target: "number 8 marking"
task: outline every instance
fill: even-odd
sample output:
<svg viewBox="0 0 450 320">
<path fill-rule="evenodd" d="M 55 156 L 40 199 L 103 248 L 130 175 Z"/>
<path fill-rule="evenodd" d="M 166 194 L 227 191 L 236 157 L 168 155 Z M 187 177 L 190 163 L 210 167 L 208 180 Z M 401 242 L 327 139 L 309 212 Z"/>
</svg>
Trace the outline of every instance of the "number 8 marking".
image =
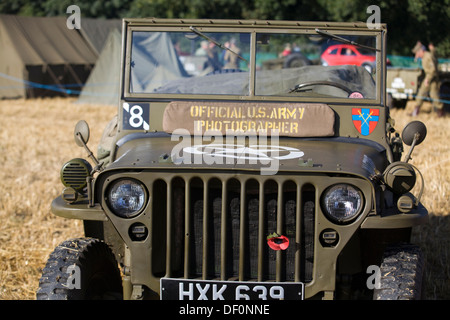
<svg viewBox="0 0 450 320">
<path fill-rule="evenodd" d="M 133 127 L 136 128 L 141 127 L 144 121 L 144 120 L 142 117 L 143 111 L 142 107 L 138 105 L 134 105 L 129 111 L 131 116 L 129 120 L 129 124 Z M 137 113 L 136 111 L 137 109 Z"/>
</svg>

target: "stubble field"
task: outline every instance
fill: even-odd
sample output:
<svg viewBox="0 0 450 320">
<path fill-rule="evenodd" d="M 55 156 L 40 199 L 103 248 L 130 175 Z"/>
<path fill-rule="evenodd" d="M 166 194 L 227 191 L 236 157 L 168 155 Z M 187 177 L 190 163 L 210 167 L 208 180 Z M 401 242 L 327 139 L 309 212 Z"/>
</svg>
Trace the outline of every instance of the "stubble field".
<svg viewBox="0 0 450 320">
<path fill-rule="evenodd" d="M 57 245 L 66 239 L 83 236 L 82 222 L 77 220 L 67 220 L 52 215 L 50 211 L 51 201 L 60 194 L 63 187 L 59 178 L 59 170 L 64 163 L 72 158 L 79 157 L 87 158 L 84 149 L 77 147 L 73 139 L 73 130 L 77 120 L 84 119 L 89 123 L 91 130 L 90 148 L 95 152 L 104 127 L 117 111 L 115 107 L 96 105 L 85 105 L 75 104 L 73 99 L 55 98 L 51 99 L 17 100 L 0 101 L 0 300 L 34 300 L 41 272 L 49 255 Z M 425 180 L 425 190 L 422 201 L 431 213 L 428 224 L 415 228 L 413 232 L 413 241 L 421 246 L 427 257 L 427 284 L 426 299 L 450 299 L 450 216 L 449 212 L 450 186 L 450 160 L 449 125 L 448 118 L 438 119 L 433 114 L 424 113 L 416 117 L 427 125 L 428 134 L 424 143 L 416 148 L 411 162 L 421 170 Z M 390 113 L 396 121 L 396 128 L 400 131 L 411 119 L 405 110 L 394 110 Z"/>
</svg>

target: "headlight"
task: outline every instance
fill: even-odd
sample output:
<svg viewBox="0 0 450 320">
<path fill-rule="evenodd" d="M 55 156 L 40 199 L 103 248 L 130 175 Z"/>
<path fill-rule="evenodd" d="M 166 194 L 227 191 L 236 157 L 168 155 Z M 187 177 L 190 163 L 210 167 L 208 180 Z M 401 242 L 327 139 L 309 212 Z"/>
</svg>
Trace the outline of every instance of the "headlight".
<svg viewBox="0 0 450 320">
<path fill-rule="evenodd" d="M 322 207 L 325 213 L 333 222 L 342 223 L 348 222 L 355 218 L 361 211 L 363 206 L 363 197 L 360 190 L 353 186 L 345 184 L 337 184 L 326 190 L 322 197 Z"/>
<path fill-rule="evenodd" d="M 117 215 L 124 218 L 131 218 L 140 213 L 146 202 L 146 190 L 142 183 L 132 179 L 123 179 L 112 183 L 107 192 L 107 203 L 112 212 Z"/>
</svg>

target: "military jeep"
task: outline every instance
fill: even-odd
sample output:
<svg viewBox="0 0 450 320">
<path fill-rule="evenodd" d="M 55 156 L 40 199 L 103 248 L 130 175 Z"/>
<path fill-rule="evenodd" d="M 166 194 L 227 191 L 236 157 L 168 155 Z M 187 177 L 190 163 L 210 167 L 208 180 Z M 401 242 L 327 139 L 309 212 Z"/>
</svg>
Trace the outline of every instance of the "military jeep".
<svg viewBox="0 0 450 320">
<path fill-rule="evenodd" d="M 117 117 L 108 125 L 95 157 L 88 146 L 89 128 L 85 121 L 78 122 L 74 134 L 76 144 L 86 149 L 88 159 L 72 159 L 61 168 L 62 194 L 53 201 L 51 209 L 56 216 L 84 221 L 85 237 L 66 241 L 59 245 L 50 256 L 39 283 L 37 299 L 162 299 L 166 300 L 341 299 L 417 299 L 421 297 L 424 259 L 418 247 L 410 243 L 411 228 L 427 221 L 428 212 L 420 201 L 424 185 L 421 173 L 410 161 L 413 150 L 426 137 L 426 126 L 416 120 L 397 133 L 386 105 L 386 25 L 374 30 L 361 23 L 219 20 L 125 19 L 123 23 L 122 69 Z M 355 65 L 325 66 L 313 63 L 289 66 L 276 62 L 287 43 L 310 61 L 321 61 L 316 53 L 335 43 L 350 43 L 372 52 L 377 59 L 372 72 Z"/>
</svg>

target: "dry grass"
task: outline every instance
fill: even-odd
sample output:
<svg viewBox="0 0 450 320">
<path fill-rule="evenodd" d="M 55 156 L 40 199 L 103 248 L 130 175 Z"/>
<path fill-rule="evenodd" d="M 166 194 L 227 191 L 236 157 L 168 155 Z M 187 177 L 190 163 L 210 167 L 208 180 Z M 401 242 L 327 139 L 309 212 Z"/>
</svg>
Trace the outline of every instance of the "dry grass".
<svg viewBox="0 0 450 320">
<path fill-rule="evenodd" d="M 427 137 L 423 143 L 415 148 L 412 157 L 411 163 L 418 167 L 422 173 L 425 181 L 425 189 L 422 201 L 430 213 L 429 223 L 418 227 L 413 230 L 412 241 L 420 245 L 426 256 L 426 277 L 427 287 L 425 298 L 430 300 L 441 299 L 450 300 L 450 153 L 449 132 L 450 128 L 449 117 L 437 119 L 434 113 L 428 112 L 431 108 L 425 104 L 423 113 L 416 118 L 427 125 Z M 402 128 L 410 121 L 414 119 L 406 115 L 413 109 L 414 102 L 409 102 L 405 110 L 395 110 L 390 114 L 396 121 L 396 129 Z M 410 147 L 406 147 L 404 151 L 408 151 Z"/>
<path fill-rule="evenodd" d="M 73 100 L 61 99 L 0 101 L 0 161 L 1 165 L 0 178 L 0 299 L 34 299 L 40 275 L 48 256 L 59 243 L 69 238 L 83 236 L 82 222 L 77 220 L 68 220 L 57 217 L 50 213 L 50 203 L 63 189 L 59 179 L 59 171 L 63 163 L 74 157 L 86 157 L 84 150 L 76 146 L 73 140 L 73 129 L 78 119 L 85 119 L 91 126 L 91 141 L 89 145 L 94 152 L 101 135 L 103 128 L 116 112 L 114 107 L 72 104 Z M 450 243 L 449 186 L 450 175 L 449 128 L 448 119 L 437 119 L 431 114 L 422 114 L 417 118 L 428 125 L 428 136 L 424 143 L 416 148 L 412 161 L 423 173 L 426 183 L 426 189 L 422 200 L 432 213 L 429 224 L 417 228 L 414 233 L 414 240 L 419 243 L 427 254 L 428 268 L 427 278 L 429 287 L 426 297 L 430 299 L 450 299 L 450 290 L 449 247 Z M 397 121 L 396 129 L 401 129 L 410 119 L 403 110 L 393 110 L 392 115 Z"/>
<path fill-rule="evenodd" d="M 85 157 L 85 151 L 75 145 L 73 137 L 74 126 L 79 119 L 85 119 L 91 126 L 91 146 L 95 146 L 101 136 L 103 129 L 116 112 L 116 108 L 105 106 L 94 106 L 73 104 L 65 99 L 44 99 L 40 100 L 24 100 L 0 101 L 0 161 L 1 165 L 0 184 L 0 299 L 34 299 L 39 277 L 48 256 L 59 243 L 66 239 L 83 235 L 82 222 L 77 220 L 68 220 L 57 217 L 50 213 L 50 205 L 53 198 L 60 194 L 62 185 L 59 178 L 59 171 L 63 163 L 74 157 Z"/>
</svg>

